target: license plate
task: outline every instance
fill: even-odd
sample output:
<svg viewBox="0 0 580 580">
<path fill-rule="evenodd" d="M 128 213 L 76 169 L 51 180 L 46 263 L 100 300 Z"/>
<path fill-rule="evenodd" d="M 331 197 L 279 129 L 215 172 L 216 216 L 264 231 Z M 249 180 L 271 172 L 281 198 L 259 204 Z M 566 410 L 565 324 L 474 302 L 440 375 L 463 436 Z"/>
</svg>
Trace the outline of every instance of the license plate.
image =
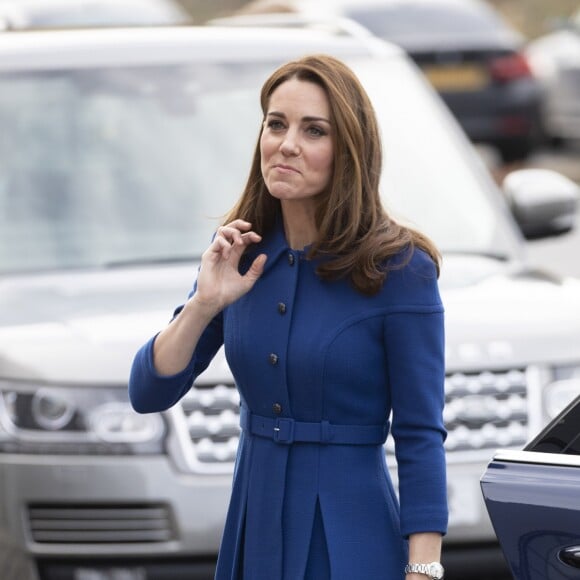
<svg viewBox="0 0 580 580">
<path fill-rule="evenodd" d="M 77 568 L 74 574 L 74 580 L 147 580 L 146 572 L 143 568 L 135 567 L 122 567 L 100 568 L 99 569 L 87 567 Z"/>
<path fill-rule="evenodd" d="M 437 90 L 452 91 L 473 91 L 478 90 L 486 86 L 489 80 L 486 71 L 477 65 L 463 65 L 461 66 L 449 66 L 445 67 L 441 66 L 433 66 L 425 67 L 423 71 L 429 81 Z"/>
<path fill-rule="evenodd" d="M 457 526 L 472 525 L 479 522 L 481 514 L 481 496 L 478 485 L 470 478 L 454 477 L 453 481 L 448 483 L 449 526 Z"/>
</svg>

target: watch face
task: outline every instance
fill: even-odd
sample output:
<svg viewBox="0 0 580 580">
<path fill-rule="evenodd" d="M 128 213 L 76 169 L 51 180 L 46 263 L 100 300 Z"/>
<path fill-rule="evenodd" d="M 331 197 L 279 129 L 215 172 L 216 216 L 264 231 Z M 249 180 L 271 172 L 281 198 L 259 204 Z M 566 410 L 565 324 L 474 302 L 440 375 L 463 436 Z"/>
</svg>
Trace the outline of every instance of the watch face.
<svg viewBox="0 0 580 580">
<path fill-rule="evenodd" d="M 443 578 L 444 570 L 441 564 L 437 563 L 431 563 L 429 566 L 429 576 L 434 580 L 442 580 Z"/>
</svg>

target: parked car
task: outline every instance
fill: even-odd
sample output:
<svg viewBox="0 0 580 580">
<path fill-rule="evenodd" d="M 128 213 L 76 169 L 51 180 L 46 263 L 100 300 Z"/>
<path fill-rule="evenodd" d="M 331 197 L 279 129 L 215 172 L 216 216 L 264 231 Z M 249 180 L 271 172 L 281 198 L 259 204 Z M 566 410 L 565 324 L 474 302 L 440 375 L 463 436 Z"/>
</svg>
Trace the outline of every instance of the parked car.
<svg viewBox="0 0 580 580">
<path fill-rule="evenodd" d="M 182 6 L 173 0 L 49 0 L 0 0 L 0 30 L 83 28 L 91 27 L 173 25 L 191 24 L 192 19 Z"/>
<path fill-rule="evenodd" d="M 567 140 L 580 140 L 580 8 L 555 30 L 531 41 L 526 48 L 526 54 L 535 75 L 541 82 L 545 96 L 542 112 L 543 126 L 547 136 L 552 142 L 561 143 Z"/>
<path fill-rule="evenodd" d="M 482 479 L 481 486 L 492 521 L 515 580 L 567 580 L 580 578 L 580 395 L 566 408 L 535 438 L 521 450 L 502 450 L 495 454 Z M 580 372 L 572 379 L 576 392 L 580 392 Z"/>
<path fill-rule="evenodd" d="M 505 161 L 523 160 L 541 141 L 540 110 L 542 95 L 538 82 L 532 74 L 523 51 L 525 40 L 489 3 L 482 0 L 323 0 L 316 2 L 308 0 L 255 0 L 239 9 L 239 16 L 278 12 L 295 12 L 311 18 L 327 16 L 349 18 L 363 25 L 380 38 L 393 42 L 404 48 L 422 69 L 456 117 L 472 141 L 494 145 Z"/>
<path fill-rule="evenodd" d="M 137 415 L 128 404 L 127 379 L 136 349 L 166 322 L 191 289 L 200 258 L 221 216 L 237 198 L 245 180 L 260 123 L 259 87 L 279 63 L 308 52 L 326 52 L 342 58 L 356 71 L 375 104 L 384 139 L 385 164 L 381 187 L 391 213 L 420 227 L 437 242 L 445 256 L 441 286 L 447 321 L 447 410 L 450 525 L 443 552 L 449 579 L 494 561 L 500 570 L 505 565 L 480 493 L 479 479 L 496 447 L 520 447 L 567 395 L 557 383 L 580 366 L 580 281 L 553 277 L 526 267 L 523 236 L 514 215 L 530 237 L 558 234 L 573 227 L 578 188 L 561 176 L 521 171 L 510 174 L 501 193 L 451 114 L 405 52 L 372 36 L 326 30 L 225 28 L 199 27 L 33 32 L 0 35 L 0 407 L 0 576 L 4 580 L 158 580 L 203 577 L 211 572 L 224 523 L 238 438 L 239 398 L 222 352 L 179 404 L 163 414 Z M 391 441 L 387 460 L 395 478 Z"/>
</svg>

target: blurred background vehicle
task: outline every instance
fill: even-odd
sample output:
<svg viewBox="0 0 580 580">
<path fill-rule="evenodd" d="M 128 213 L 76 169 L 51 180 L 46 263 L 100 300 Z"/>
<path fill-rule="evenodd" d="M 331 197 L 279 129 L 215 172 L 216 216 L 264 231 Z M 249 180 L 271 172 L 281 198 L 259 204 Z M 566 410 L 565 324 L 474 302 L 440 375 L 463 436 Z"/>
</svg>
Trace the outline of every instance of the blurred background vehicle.
<svg viewBox="0 0 580 580">
<path fill-rule="evenodd" d="M 538 145 L 541 138 L 540 112 L 541 92 L 537 81 L 532 74 L 523 51 L 525 39 L 506 22 L 494 8 L 482 0 L 256 0 L 240 8 L 238 13 L 242 15 L 277 12 L 295 12 L 311 17 L 345 16 L 358 22 L 380 38 L 393 42 L 405 49 L 420 67 L 454 114 L 472 141 L 488 143 L 497 147 L 504 162 L 525 159 Z"/>
<path fill-rule="evenodd" d="M 260 123 L 259 88 L 270 72 L 282 62 L 308 52 L 328 52 L 344 59 L 358 74 L 375 104 L 384 139 L 383 195 L 392 214 L 425 230 L 445 255 L 441 288 L 447 314 L 447 407 L 450 525 L 443 552 L 449 579 L 506 569 L 479 490 L 479 478 L 496 447 L 518 448 L 568 401 L 577 388 L 561 383 L 580 374 L 580 281 L 539 272 L 527 265 L 524 238 L 559 236 L 574 226 L 578 186 L 552 172 L 513 171 L 501 193 L 452 115 L 404 52 L 370 35 L 327 29 L 193 27 L 36 32 L 0 35 L 0 397 L 0 559 L 2 580 L 115 580 L 156 580 L 210 577 L 225 516 L 238 437 L 238 396 L 222 352 L 183 400 L 167 413 L 139 416 L 127 402 L 127 377 L 135 350 L 170 318 L 172 307 L 186 299 L 202 254 L 220 217 L 237 198 L 245 180 Z"/>
<path fill-rule="evenodd" d="M 169 25 L 190 24 L 192 19 L 188 12 L 177 2 L 172 0 L 13 0 L 0 0 L 0 30 L 49 29 L 100 27 Z"/>
<path fill-rule="evenodd" d="M 481 484 L 487 507 L 514 577 L 518 580 L 568 580 L 580 577 L 580 532 L 578 525 L 580 514 L 580 396 L 567 407 L 532 441 L 522 450 L 499 450 L 494 456 L 482 478 Z"/>
<path fill-rule="evenodd" d="M 568 19 L 560 22 L 558 27 L 552 32 L 539 37 L 530 42 L 526 49 L 526 54 L 536 77 L 541 81 L 545 96 L 542 110 L 543 128 L 547 136 L 553 143 L 560 144 L 568 140 L 580 140 L 580 8 Z"/>
</svg>

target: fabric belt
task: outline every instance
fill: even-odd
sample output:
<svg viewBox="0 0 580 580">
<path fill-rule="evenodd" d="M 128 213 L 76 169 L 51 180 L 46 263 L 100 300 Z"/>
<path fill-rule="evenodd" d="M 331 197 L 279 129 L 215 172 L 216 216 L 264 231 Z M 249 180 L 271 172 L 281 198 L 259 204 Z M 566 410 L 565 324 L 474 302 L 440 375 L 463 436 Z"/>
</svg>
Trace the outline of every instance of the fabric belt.
<svg viewBox="0 0 580 580">
<path fill-rule="evenodd" d="M 243 430 L 252 434 L 270 439 L 277 443 L 290 445 L 295 442 L 309 442 L 325 444 L 374 445 L 384 444 L 389 430 L 389 421 L 382 425 L 354 425 L 332 424 L 327 421 L 315 422 L 304 422 L 285 417 L 272 418 L 260 416 L 252 413 L 243 406 L 240 412 L 240 424 Z"/>
</svg>

